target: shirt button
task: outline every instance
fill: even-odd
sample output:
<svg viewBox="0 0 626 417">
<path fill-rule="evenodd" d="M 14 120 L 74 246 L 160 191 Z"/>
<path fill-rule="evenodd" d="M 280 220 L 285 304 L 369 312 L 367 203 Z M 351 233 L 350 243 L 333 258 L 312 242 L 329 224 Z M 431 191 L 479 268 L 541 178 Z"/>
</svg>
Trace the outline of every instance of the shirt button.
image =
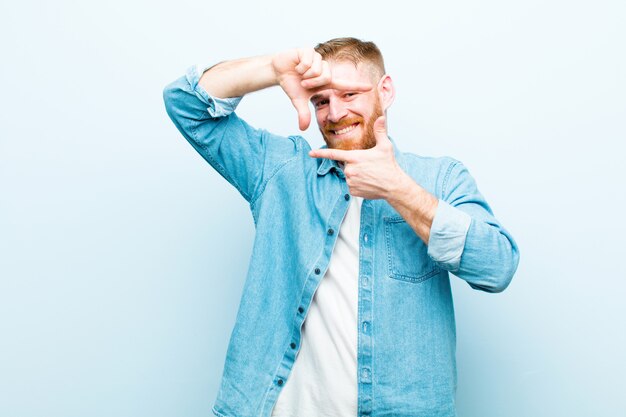
<svg viewBox="0 0 626 417">
<path fill-rule="evenodd" d="M 292 342 L 290 345 L 291 348 L 294 349 L 296 348 L 296 344 Z"/>
<path fill-rule="evenodd" d="M 315 268 L 314 273 L 315 271 L 315 274 L 319 275 L 321 271 L 319 268 Z"/>
<path fill-rule="evenodd" d="M 366 321 L 362 323 L 363 333 L 368 334 L 369 330 L 369 322 Z"/>
<path fill-rule="evenodd" d="M 363 277 L 362 280 L 363 287 L 367 287 L 369 284 L 369 279 L 367 277 Z"/>
<path fill-rule="evenodd" d="M 331 228 L 329 228 L 327 232 L 328 235 L 332 235 L 334 234 L 334 230 Z"/>
<path fill-rule="evenodd" d="M 368 234 L 365 234 L 364 237 L 364 242 L 367 243 L 368 241 Z"/>
<path fill-rule="evenodd" d="M 299 313 L 303 313 L 304 312 L 304 308 L 303 307 L 299 307 L 298 310 Z"/>
<path fill-rule="evenodd" d="M 344 197 L 347 202 L 350 198 L 350 195 L 346 193 L 344 196 Z"/>
<path fill-rule="evenodd" d="M 284 382 L 282 379 L 278 379 L 277 384 L 277 385 L 282 386 Z"/>
</svg>

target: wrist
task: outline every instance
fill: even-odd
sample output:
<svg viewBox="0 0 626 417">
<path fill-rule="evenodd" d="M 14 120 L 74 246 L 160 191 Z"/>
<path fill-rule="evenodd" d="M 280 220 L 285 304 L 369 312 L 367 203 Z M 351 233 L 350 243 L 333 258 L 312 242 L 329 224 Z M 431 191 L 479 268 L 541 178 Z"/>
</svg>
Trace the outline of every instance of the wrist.
<svg viewBox="0 0 626 417">
<path fill-rule="evenodd" d="M 397 180 L 393 182 L 389 190 L 385 199 L 393 208 L 400 209 L 404 208 L 416 210 L 422 218 L 432 220 L 437 209 L 438 203 L 438 198 L 433 195 L 421 186 L 400 168 L 396 176 Z"/>
<path fill-rule="evenodd" d="M 280 72 L 278 68 L 279 66 L 279 61 L 281 53 L 279 52 L 280 53 L 276 53 L 269 55 L 268 54 L 269 62 L 269 68 L 271 72 L 272 82 L 273 85 L 280 85 Z"/>
<path fill-rule="evenodd" d="M 389 183 L 384 198 L 390 205 L 401 203 L 399 202 L 415 192 L 414 187 L 418 186 L 412 178 L 398 166 L 390 176 Z"/>
</svg>

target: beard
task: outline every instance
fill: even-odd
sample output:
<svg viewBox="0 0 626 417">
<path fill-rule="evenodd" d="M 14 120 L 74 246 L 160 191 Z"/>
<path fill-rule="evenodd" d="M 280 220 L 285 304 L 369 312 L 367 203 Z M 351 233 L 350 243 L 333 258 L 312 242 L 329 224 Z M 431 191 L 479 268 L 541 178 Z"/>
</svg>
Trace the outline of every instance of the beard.
<svg viewBox="0 0 626 417">
<path fill-rule="evenodd" d="M 383 114 L 380 102 L 377 98 L 373 113 L 366 122 L 362 117 L 354 117 L 343 120 L 338 123 L 333 123 L 329 122 L 324 128 L 319 129 L 328 147 L 332 149 L 350 150 L 369 149 L 376 145 L 376 140 L 374 132 L 374 122 Z M 335 137 L 331 137 L 332 132 L 352 125 L 358 123 L 362 128 L 363 132 L 361 136 L 357 138 L 341 139 Z"/>
</svg>

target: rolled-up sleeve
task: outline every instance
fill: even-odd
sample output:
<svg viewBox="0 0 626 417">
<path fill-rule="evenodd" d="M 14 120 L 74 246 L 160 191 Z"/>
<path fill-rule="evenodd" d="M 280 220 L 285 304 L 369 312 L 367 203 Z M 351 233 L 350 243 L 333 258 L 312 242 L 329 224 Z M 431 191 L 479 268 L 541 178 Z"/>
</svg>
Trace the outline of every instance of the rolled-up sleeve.
<svg viewBox="0 0 626 417">
<path fill-rule="evenodd" d="M 263 189 L 266 182 L 278 168 L 298 152 L 299 144 L 295 137 L 284 138 L 261 129 L 256 129 L 237 116 L 235 110 L 242 97 L 220 98 L 211 95 L 200 86 L 199 81 L 203 71 L 197 66 L 191 66 L 184 75 L 165 87 L 163 94 L 166 110 L 171 119 L 182 135 L 208 163 L 236 188 L 247 201 L 253 201 Z"/>
<path fill-rule="evenodd" d="M 214 118 L 227 116 L 235 111 L 235 110 L 242 98 L 242 96 L 230 98 L 221 98 L 215 97 L 207 93 L 204 89 L 199 86 L 199 80 L 202 73 L 208 69 L 208 68 L 195 65 L 188 68 L 186 72 L 186 79 L 189 85 L 193 87 L 195 93 L 201 101 L 207 104 L 207 111 L 209 115 Z"/>
<path fill-rule="evenodd" d="M 478 189 L 476 183 L 464 165 L 458 161 L 452 159 L 443 178 L 442 191 L 435 217 L 432 223 L 428 247 L 428 256 L 440 266 L 468 282 L 472 288 L 490 292 L 502 292 L 511 281 L 519 263 L 519 248 L 511 235 L 495 217 L 489 205 Z"/>
<path fill-rule="evenodd" d="M 428 253 L 430 257 L 448 270 L 455 273 L 459 268 L 461 258 L 465 244 L 467 234 L 471 221 L 471 217 L 466 213 L 453 207 L 444 201 L 439 200 L 437 210 L 431 228 L 428 249 Z"/>
</svg>

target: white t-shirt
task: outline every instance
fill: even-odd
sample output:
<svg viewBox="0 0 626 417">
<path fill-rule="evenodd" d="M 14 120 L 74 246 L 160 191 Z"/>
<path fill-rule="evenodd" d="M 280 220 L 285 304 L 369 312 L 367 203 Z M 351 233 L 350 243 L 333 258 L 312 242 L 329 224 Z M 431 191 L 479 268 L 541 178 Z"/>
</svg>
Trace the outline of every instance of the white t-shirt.
<svg viewBox="0 0 626 417">
<path fill-rule="evenodd" d="M 338 238 L 331 256 L 329 266 L 315 293 L 308 313 L 302 328 L 301 346 L 291 372 L 278 398 L 271 417 L 340 417 L 357 415 L 357 332 L 360 213 L 363 199 L 358 197 L 351 197 L 350 205 L 340 228 Z"/>
</svg>

